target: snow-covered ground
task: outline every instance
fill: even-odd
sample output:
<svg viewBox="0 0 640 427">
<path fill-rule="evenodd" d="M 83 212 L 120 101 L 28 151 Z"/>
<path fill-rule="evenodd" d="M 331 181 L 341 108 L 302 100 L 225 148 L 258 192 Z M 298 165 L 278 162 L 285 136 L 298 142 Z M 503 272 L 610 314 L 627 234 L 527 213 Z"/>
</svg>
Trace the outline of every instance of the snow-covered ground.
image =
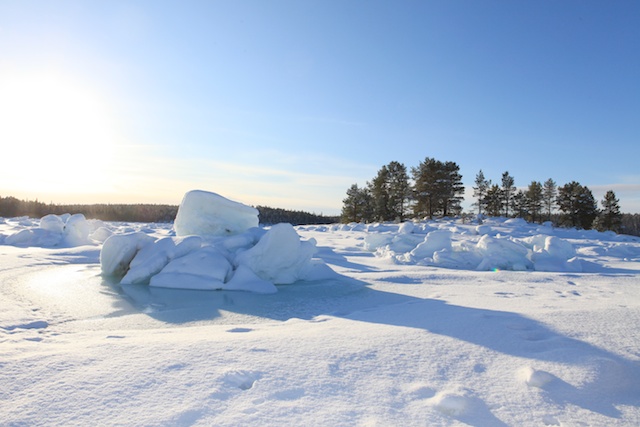
<svg viewBox="0 0 640 427">
<path fill-rule="evenodd" d="M 232 241 L 216 239 L 229 263 L 216 288 L 223 288 L 229 283 L 254 283 L 258 275 L 262 286 L 274 286 L 277 293 L 176 289 L 146 284 L 180 256 L 165 248 L 184 241 L 168 224 L 104 223 L 70 216 L 37 220 L 25 218 L 0 219 L 0 425 L 5 426 L 245 426 L 451 426 L 640 426 L 640 238 L 605 233 L 560 229 L 513 220 L 489 219 L 481 225 L 454 220 L 421 223 L 295 227 L 302 242 L 281 251 L 284 257 L 316 245 L 311 265 L 328 265 L 334 273 L 312 274 L 290 284 L 279 284 L 256 264 L 260 260 L 274 260 L 266 253 L 291 240 L 287 230 L 266 242 L 267 231 L 238 232 Z M 124 266 L 125 270 L 144 265 L 141 283 L 121 283 L 122 277 L 103 274 L 106 258 L 113 261 L 126 245 L 102 251 L 108 237 L 142 235 L 159 248 Z M 239 265 L 248 266 L 249 282 L 240 280 Z"/>
</svg>

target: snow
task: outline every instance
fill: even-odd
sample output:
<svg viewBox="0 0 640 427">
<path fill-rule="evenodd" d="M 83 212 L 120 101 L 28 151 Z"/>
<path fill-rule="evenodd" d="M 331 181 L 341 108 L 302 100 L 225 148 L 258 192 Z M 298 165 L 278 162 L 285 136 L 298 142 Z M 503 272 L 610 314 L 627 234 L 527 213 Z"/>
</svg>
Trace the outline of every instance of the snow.
<svg viewBox="0 0 640 427">
<path fill-rule="evenodd" d="M 39 426 L 123 425 L 134 426 L 230 426 L 245 425 L 438 426 L 640 425 L 640 238 L 541 225 L 497 218 L 485 218 L 482 225 L 453 219 L 399 224 L 341 224 L 318 226 L 249 227 L 231 234 L 211 234 L 207 225 L 182 235 L 169 224 L 100 223 L 69 215 L 39 219 L 9 218 L 0 220 L 0 424 Z"/>
</svg>

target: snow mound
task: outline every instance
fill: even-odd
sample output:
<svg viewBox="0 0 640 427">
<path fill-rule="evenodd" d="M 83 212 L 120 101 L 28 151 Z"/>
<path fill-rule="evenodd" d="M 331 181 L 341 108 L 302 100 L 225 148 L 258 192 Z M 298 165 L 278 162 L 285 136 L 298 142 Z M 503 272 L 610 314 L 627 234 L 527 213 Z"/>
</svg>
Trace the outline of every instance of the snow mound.
<svg viewBox="0 0 640 427">
<path fill-rule="evenodd" d="M 460 417 L 468 412 L 470 405 L 470 399 L 465 395 L 452 392 L 440 392 L 428 401 L 432 406 L 443 414 L 455 417 Z"/>
<path fill-rule="evenodd" d="M 329 228 L 329 232 L 345 231 L 360 232 L 364 234 L 361 245 L 364 249 L 389 262 L 398 264 L 429 265 L 447 268 L 483 271 L 509 270 L 518 271 L 566 272 L 570 273 L 602 271 L 605 265 L 601 263 L 604 257 L 618 258 L 625 263 L 640 257 L 637 237 L 598 232 L 593 230 L 556 229 L 549 223 L 531 224 L 521 219 L 487 218 L 480 224 L 448 219 L 398 224 L 347 224 Z"/>
<path fill-rule="evenodd" d="M 242 233 L 253 227 L 257 227 L 259 223 L 257 209 L 225 198 L 215 193 L 198 190 L 194 190 L 185 194 L 178 210 L 174 225 L 177 236 L 193 235 L 210 236 L 233 235 Z"/>
<path fill-rule="evenodd" d="M 519 373 L 522 379 L 528 386 L 538 388 L 543 388 L 554 380 L 556 377 L 546 371 L 536 370 L 530 367 L 524 367 Z"/>
<path fill-rule="evenodd" d="M 326 270 L 318 269 L 322 262 L 312 258 L 316 252 L 316 240 L 302 241 L 291 224 L 277 224 L 266 230 L 257 228 L 257 213 L 254 209 L 226 199 L 216 194 L 193 190 L 186 195 L 179 211 L 180 223 L 176 220 L 175 228 L 177 236 L 157 239 L 141 232 L 111 235 L 104 243 L 100 258 L 103 275 L 120 277 L 121 285 L 146 284 L 154 287 L 203 290 L 240 290 L 261 293 L 277 293 L 276 284 L 290 284 L 300 280 L 308 280 L 319 277 L 319 273 L 326 274 Z"/>
<path fill-rule="evenodd" d="M 47 248 L 60 247 L 71 247 L 96 244 L 97 242 L 92 238 L 92 234 L 103 225 L 101 221 L 88 221 L 83 214 L 76 214 L 72 215 L 68 214 L 60 215 L 49 214 L 41 218 L 39 222 L 39 226 L 34 227 L 33 223 L 29 221 L 21 221 L 21 226 L 28 228 L 17 231 L 7 236 L 4 240 L 4 244 L 19 247 L 43 247 Z"/>
</svg>

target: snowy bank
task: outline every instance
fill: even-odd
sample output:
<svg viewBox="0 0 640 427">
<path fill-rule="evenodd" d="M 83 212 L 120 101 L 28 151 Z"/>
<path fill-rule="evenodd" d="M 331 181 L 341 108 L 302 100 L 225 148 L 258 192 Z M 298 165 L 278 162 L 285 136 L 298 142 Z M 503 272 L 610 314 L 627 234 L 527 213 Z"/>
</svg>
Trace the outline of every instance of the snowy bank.
<svg viewBox="0 0 640 427">
<path fill-rule="evenodd" d="M 440 220 L 416 222 L 373 224 L 337 224 L 330 227 L 322 226 L 307 226 L 303 229 L 327 232 L 358 232 L 362 234 L 361 248 L 395 264 L 432 266 L 454 269 L 485 271 L 507 270 L 515 271 L 568 272 L 600 272 L 605 266 L 601 259 L 594 260 L 593 253 L 621 259 L 636 259 L 640 256 L 637 246 L 640 238 L 636 237 L 592 230 L 557 229 L 548 224 L 531 224 L 521 219 L 489 218 L 481 225 L 453 220 Z"/>
</svg>

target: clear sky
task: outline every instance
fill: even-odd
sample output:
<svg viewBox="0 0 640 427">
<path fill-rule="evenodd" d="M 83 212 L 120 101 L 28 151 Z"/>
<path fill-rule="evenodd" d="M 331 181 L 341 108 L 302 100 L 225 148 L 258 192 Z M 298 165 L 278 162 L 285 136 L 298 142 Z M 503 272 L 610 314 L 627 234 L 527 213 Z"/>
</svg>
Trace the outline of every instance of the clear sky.
<svg viewBox="0 0 640 427">
<path fill-rule="evenodd" d="M 574 180 L 589 187 L 599 201 L 606 190 L 615 190 L 624 212 L 640 212 L 640 3 L 636 1 L 490 1 L 330 1 L 58 1 L 0 0 L 0 194 L 51 202 L 179 203 L 186 190 L 205 189 L 244 203 L 337 214 L 350 184 L 366 185 L 383 165 L 395 160 L 411 168 L 427 157 L 457 162 L 469 191 L 465 205 L 471 203 L 471 187 L 479 169 L 495 182 L 508 170 L 520 187 L 552 177 L 560 186 Z"/>
</svg>

